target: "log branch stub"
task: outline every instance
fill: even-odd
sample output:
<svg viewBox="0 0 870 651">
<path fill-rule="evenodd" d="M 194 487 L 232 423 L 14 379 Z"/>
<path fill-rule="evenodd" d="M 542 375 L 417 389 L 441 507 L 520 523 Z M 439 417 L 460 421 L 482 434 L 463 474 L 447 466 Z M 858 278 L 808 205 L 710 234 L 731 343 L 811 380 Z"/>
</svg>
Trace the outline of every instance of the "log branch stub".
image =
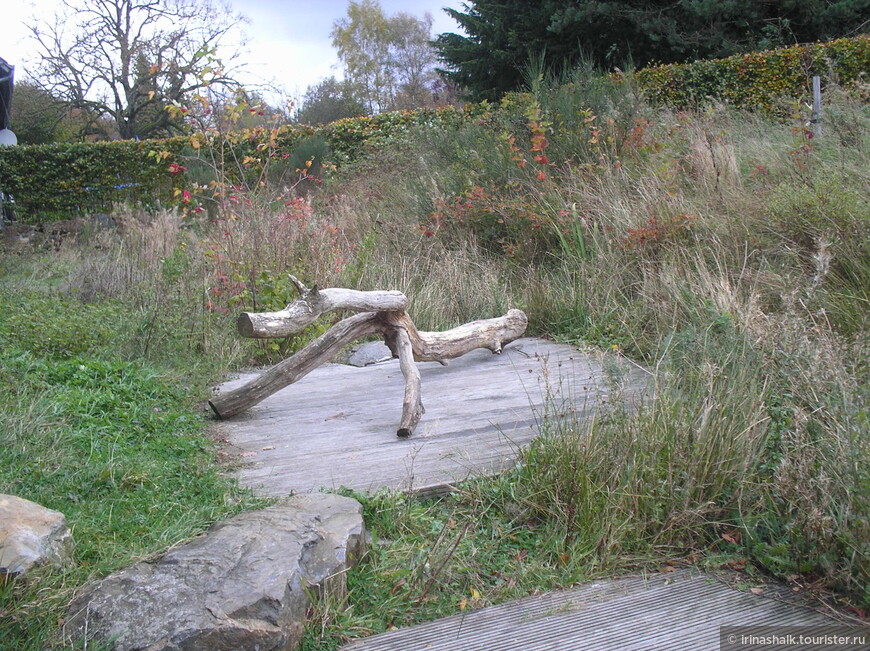
<svg viewBox="0 0 870 651">
<path fill-rule="evenodd" d="M 404 311 L 408 305 L 408 298 L 400 291 L 362 291 L 339 288 L 331 288 L 318 290 L 315 285 L 310 291 L 299 282 L 297 286 L 302 291 L 302 295 L 279 312 L 242 313 L 237 320 L 237 328 L 240 335 L 247 338 L 275 338 L 286 337 L 301 331 L 322 315 L 331 311 L 344 310 L 359 312 Z"/>
<path fill-rule="evenodd" d="M 301 297 L 304 297 L 309 291 L 301 281 L 292 274 L 287 274 L 291 282 L 295 286 Z M 314 291 L 318 291 L 316 285 L 314 287 Z"/>
<path fill-rule="evenodd" d="M 402 438 L 410 437 L 420 420 L 425 410 L 422 403 L 421 390 L 421 378 L 420 373 L 414 361 L 413 351 L 408 332 L 402 327 L 393 330 L 401 370 L 405 378 L 405 389 L 401 422 L 397 431 L 397 437 Z"/>
</svg>

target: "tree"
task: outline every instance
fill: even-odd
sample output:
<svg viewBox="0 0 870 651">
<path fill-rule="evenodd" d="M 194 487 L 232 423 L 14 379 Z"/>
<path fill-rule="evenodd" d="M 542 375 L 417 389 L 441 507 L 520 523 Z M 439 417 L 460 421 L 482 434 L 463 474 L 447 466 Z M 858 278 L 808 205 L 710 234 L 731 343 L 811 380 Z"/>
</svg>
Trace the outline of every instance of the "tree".
<svg viewBox="0 0 870 651">
<path fill-rule="evenodd" d="M 426 12 L 421 20 L 401 11 L 390 20 L 392 40 L 390 51 L 392 64 L 398 83 L 398 91 L 393 108 L 410 109 L 426 106 L 432 103 L 432 87 L 437 78 L 434 68 L 436 57 L 431 41 L 432 15 Z"/>
<path fill-rule="evenodd" d="M 15 89 L 15 100 L 12 106 L 11 119 L 11 126 L 17 137 L 20 145 L 44 144 L 56 141 L 59 128 L 64 119 L 69 113 L 69 107 L 38 85 L 28 80 L 17 82 Z"/>
<path fill-rule="evenodd" d="M 354 97 L 352 85 L 346 81 L 340 81 L 333 76 L 322 80 L 317 84 L 309 86 L 305 94 L 302 105 L 295 115 L 295 121 L 302 124 L 317 125 L 327 124 L 343 118 L 354 117 L 366 114 L 366 107 Z"/>
<path fill-rule="evenodd" d="M 148 138 L 169 135 L 184 128 L 180 115 L 196 91 L 214 85 L 236 85 L 230 74 L 217 58 L 218 51 L 243 17 L 233 15 L 227 5 L 215 7 L 210 0 L 65 0 L 52 22 L 35 18 L 30 31 L 39 48 L 41 62 L 36 77 L 47 91 L 88 116 L 94 124 L 102 117 L 111 117 L 121 138 Z M 180 111 L 166 111 L 167 105 L 175 105 Z M 231 63 L 239 53 L 233 52 L 226 62 Z"/>
<path fill-rule="evenodd" d="M 533 4 L 519 0 L 478 0 L 465 4 L 465 13 L 452 9 L 445 9 L 465 30 L 467 37 L 453 33 L 439 34 L 435 45 L 445 69 L 440 71 L 473 99 L 498 99 L 503 93 L 523 87 L 524 73 L 530 62 L 540 60 L 554 70 L 575 65 L 583 57 L 605 69 L 630 61 L 637 66 L 719 57 L 798 42 L 826 40 L 867 30 L 870 0 L 542 0 Z"/>
<path fill-rule="evenodd" d="M 547 31 L 552 16 L 562 3 L 550 1 L 531 3 L 524 0 L 481 0 L 464 5 L 467 13 L 448 8 L 444 10 L 463 28 L 467 36 L 450 33 L 438 35 L 435 45 L 440 59 L 447 67 L 440 72 L 473 100 L 496 100 L 505 92 L 519 88 L 523 80 L 523 69 L 529 62 L 531 52 L 546 53 L 547 61 L 570 61 L 570 55 L 561 44 L 556 51 L 556 42 Z"/>
<path fill-rule="evenodd" d="M 413 108 L 431 103 L 430 85 L 435 80 L 434 65 L 436 61 L 435 52 L 430 42 L 432 18 L 428 13 L 421 19 L 401 12 L 391 17 L 386 16 L 377 0 L 350 0 L 346 17 L 334 22 L 331 39 L 345 68 L 345 77 L 353 86 L 353 94 L 363 102 L 370 114 L 400 108 Z"/>
</svg>

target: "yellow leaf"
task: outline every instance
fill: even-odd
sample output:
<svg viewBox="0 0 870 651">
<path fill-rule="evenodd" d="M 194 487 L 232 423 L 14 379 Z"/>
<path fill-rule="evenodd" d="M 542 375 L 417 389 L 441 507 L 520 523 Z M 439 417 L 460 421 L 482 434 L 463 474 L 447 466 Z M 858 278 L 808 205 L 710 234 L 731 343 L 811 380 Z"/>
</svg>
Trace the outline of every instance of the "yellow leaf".
<svg viewBox="0 0 870 651">
<path fill-rule="evenodd" d="M 148 96 L 149 101 L 153 99 L 156 93 L 156 91 L 152 91 L 149 91 Z"/>
<path fill-rule="evenodd" d="M 481 595 L 477 589 L 473 587 L 471 587 L 470 591 L 473 599 L 478 600 L 481 598 Z"/>
<path fill-rule="evenodd" d="M 467 605 L 467 600 L 464 596 L 460 601 L 459 605 L 460 611 L 464 611 L 466 609 Z"/>
</svg>

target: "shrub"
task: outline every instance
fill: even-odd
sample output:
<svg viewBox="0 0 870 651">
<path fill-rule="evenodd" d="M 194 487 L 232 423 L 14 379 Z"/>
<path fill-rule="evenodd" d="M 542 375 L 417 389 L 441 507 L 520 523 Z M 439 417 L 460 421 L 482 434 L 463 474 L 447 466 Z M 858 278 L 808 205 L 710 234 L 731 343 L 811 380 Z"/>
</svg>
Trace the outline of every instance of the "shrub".
<svg viewBox="0 0 870 651">
<path fill-rule="evenodd" d="M 153 209 L 160 205 L 171 205 L 180 178 L 168 172 L 171 165 L 178 160 L 185 140 L 173 139 L 160 142 L 159 147 L 166 155 L 149 156 L 156 146 L 151 142 L 125 141 L 97 143 L 69 143 L 33 146 L 7 147 L 0 148 L 0 188 L 14 197 L 17 216 L 24 221 L 37 221 L 49 219 L 69 219 L 75 216 L 97 212 L 109 212 L 115 203 L 138 203 Z"/>
<path fill-rule="evenodd" d="M 817 75 L 845 87 L 853 87 L 868 81 L 867 75 L 870 70 L 870 34 L 858 37 L 733 56 L 719 60 L 703 60 L 687 64 L 674 64 L 645 68 L 634 73 L 634 77 L 649 98 L 656 103 L 680 107 L 698 106 L 716 100 L 738 107 L 770 113 L 782 113 L 782 98 L 804 98 L 811 94 L 812 76 Z"/>
</svg>

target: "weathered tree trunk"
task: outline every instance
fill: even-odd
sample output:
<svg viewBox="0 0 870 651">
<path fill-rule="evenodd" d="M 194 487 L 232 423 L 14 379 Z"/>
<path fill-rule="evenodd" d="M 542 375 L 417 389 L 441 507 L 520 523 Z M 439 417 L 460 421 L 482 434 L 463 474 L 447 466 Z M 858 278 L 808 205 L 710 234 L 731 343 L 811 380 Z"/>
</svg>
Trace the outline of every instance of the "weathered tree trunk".
<svg viewBox="0 0 870 651">
<path fill-rule="evenodd" d="M 401 370 L 405 378 L 406 383 L 403 404 L 402 418 L 396 434 L 401 438 L 406 438 L 410 437 L 423 414 L 425 410 L 422 403 L 420 374 L 414 362 L 413 350 L 409 334 L 404 328 L 396 328 L 396 340 L 398 356 Z"/>
<path fill-rule="evenodd" d="M 405 439 L 412 434 L 424 412 L 421 395 L 421 378 L 414 361 L 437 361 L 442 363 L 478 348 L 485 348 L 499 354 L 504 345 L 522 336 L 527 326 L 527 317 L 521 310 L 511 309 L 502 317 L 476 321 L 442 332 L 419 332 L 407 312 L 408 299 L 399 291 L 379 291 L 363 292 L 338 288 L 319 290 L 315 287 L 309 290 L 291 275 L 292 281 L 300 292 L 300 296 L 279 313 L 242 313 L 237 323 L 240 334 L 247 337 L 262 338 L 287 336 L 303 329 L 323 314 L 335 310 L 349 310 L 362 312 L 343 320 L 291 357 L 277 364 L 246 385 L 216 396 L 208 403 L 220 419 L 229 418 L 249 408 L 281 389 L 299 380 L 316 367 L 331 360 L 346 344 L 365 336 L 377 333 L 383 335 L 394 356 L 398 358 L 406 382 L 402 416 L 397 435 Z"/>
<path fill-rule="evenodd" d="M 291 275 L 291 280 L 300 292 L 300 297 L 288 305 L 283 311 L 267 313 L 242 313 L 237 320 L 238 331 L 245 338 L 277 338 L 286 337 L 301 331 L 325 313 L 337 310 L 348 310 L 356 312 L 403 311 L 408 307 L 408 299 L 403 293 L 396 291 L 361 291 L 338 288 L 331 288 L 320 290 L 315 286 L 309 290 Z"/>
<path fill-rule="evenodd" d="M 528 320 L 524 312 L 517 309 L 510 309 L 503 317 L 473 321 L 449 330 L 440 332 L 422 332 L 417 330 L 409 315 L 405 312 L 391 312 L 385 315 L 387 322 L 394 327 L 407 329 L 416 361 L 437 361 L 442 363 L 446 360 L 459 357 L 477 348 L 486 348 L 499 355 L 504 345 L 522 336 L 526 329 Z"/>
<path fill-rule="evenodd" d="M 244 411 L 285 387 L 297 381 L 319 366 L 329 361 L 346 345 L 362 337 L 383 331 L 383 322 L 377 313 L 366 312 L 349 317 L 339 322 L 322 335 L 292 356 L 271 367 L 255 379 L 239 388 L 220 394 L 209 401 L 210 406 L 219 418 L 226 419 Z"/>
</svg>

